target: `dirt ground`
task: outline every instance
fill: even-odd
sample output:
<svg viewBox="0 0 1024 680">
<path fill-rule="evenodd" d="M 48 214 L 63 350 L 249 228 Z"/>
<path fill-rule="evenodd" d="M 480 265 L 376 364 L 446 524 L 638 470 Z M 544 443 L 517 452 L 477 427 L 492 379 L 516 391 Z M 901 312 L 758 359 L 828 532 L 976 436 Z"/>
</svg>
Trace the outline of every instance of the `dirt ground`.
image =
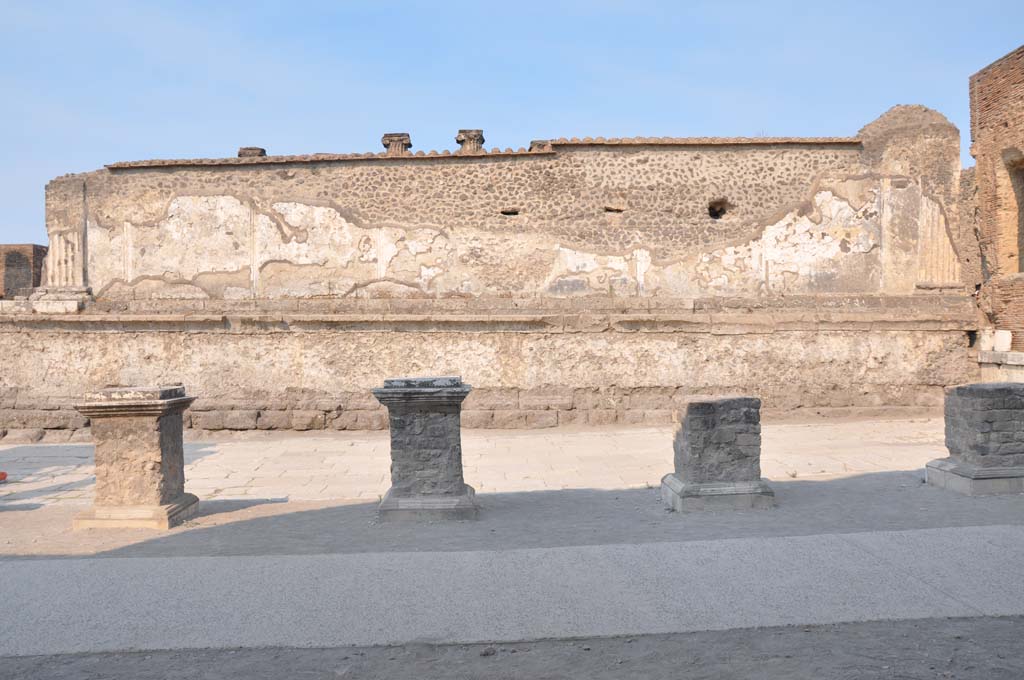
<svg viewBox="0 0 1024 680">
<path fill-rule="evenodd" d="M 521 679 L 540 680 L 667 679 L 906 680 L 946 678 L 961 680 L 1018 680 L 1024 677 L 1024 641 L 1021 617 L 942 619 L 752 629 L 650 636 L 545 641 L 495 645 L 408 645 L 397 647 L 314 649 L 279 648 L 227 650 L 197 650 L 0 658 L 0 678 L 7 680 L 318 680 L 349 678 L 368 680 L 485 680 Z"/>
</svg>

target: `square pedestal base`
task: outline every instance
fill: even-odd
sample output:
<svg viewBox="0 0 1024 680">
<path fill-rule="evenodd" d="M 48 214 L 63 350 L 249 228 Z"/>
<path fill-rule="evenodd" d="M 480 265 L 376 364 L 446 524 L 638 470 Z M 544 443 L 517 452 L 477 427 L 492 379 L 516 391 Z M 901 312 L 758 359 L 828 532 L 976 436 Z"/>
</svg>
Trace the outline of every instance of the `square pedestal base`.
<svg viewBox="0 0 1024 680">
<path fill-rule="evenodd" d="M 147 505 L 133 506 L 95 506 L 75 516 L 73 520 L 73 529 L 105 528 L 140 528 L 166 530 L 192 517 L 198 508 L 198 498 L 192 494 L 185 493 L 175 503 L 156 506 Z"/>
<path fill-rule="evenodd" d="M 986 495 L 1019 494 L 1024 493 L 1024 467 L 981 467 L 951 458 L 931 460 L 925 467 L 927 484 L 968 495 Z"/>
<path fill-rule="evenodd" d="M 765 480 L 746 482 L 726 482 L 686 483 L 674 474 L 668 474 L 662 479 L 661 494 L 666 507 L 679 512 L 713 510 L 769 509 L 775 506 L 774 493 Z"/>
<path fill-rule="evenodd" d="M 466 493 L 459 495 L 425 495 L 401 497 L 393 496 L 390 489 L 383 498 L 378 509 L 378 515 L 381 521 L 475 520 L 478 516 L 478 506 L 476 502 L 474 489 L 466 484 Z"/>
</svg>

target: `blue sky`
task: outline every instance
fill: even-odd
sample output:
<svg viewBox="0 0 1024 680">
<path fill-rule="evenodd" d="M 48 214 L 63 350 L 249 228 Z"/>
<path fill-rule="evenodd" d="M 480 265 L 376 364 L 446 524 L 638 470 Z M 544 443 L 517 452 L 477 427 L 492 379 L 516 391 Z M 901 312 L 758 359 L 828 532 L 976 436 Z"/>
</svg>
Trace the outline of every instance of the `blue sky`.
<svg viewBox="0 0 1024 680">
<path fill-rule="evenodd" d="M 967 76 L 1024 42 L 1024 1 L 937 2 L 852 0 L 845 2 L 612 2 L 607 0 L 531 2 L 298 2 L 61 2 L 0 0 L 0 242 L 45 242 L 43 191 L 47 180 L 62 174 L 96 169 L 109 162 L 147 158 L 232 156 L 243 145 L 265 146 L 270 153 L 379 151 L 382 132 L 409 131 L 416 150 L 453 148 L 457 128 L 483 127 L 488 147 L 526 146 L 531 139 L 564 136 L 785 136 L 850 135 L 894 104 L 918 102 L 943 112 L 963 131 L 964 163 L 970 165 Z"/>
</svg>

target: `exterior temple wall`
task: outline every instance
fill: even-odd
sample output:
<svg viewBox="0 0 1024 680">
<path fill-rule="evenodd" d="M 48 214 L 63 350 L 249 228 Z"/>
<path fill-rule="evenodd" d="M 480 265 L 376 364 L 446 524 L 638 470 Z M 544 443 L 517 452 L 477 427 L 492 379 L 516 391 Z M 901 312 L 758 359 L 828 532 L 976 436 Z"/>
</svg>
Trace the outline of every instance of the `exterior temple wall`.
<svg viewBox="0 0 1024 680">
<path fill-rule="evenodd" d="M 47 188 L 48 230 L 59 237 L 57 251 L 83 258 L 82 267 L 55 266 L 60 285 L 89 285 L 99 300 L 180 299 L 315 299 L 357 297 L 611 296 L 692 298 L 706 296 L 878 293 L 911 294 L 920 287 L 961 285 L 962 249 L 957 204 L 959 193 L 958 131 L 940 115 L 921 107 L 897 107 L 850 139 L 770 140 L 557 140 L 534 145 L 531 151 L 466 154 L 275 157 L 120 163 L 95 172 L 55 179 Z"/>
<path fill-rule="evenodd" d="M 0 324 L 0 354 L 17 357 L 0 376 L 0 420 L 6 428 L 79 428 L 86 423 L 69 408 L 77 396 L 96 385 L 182 381 L 198 398 L 186 421 L 200 429 L 377 429 L 387 427 L 384 412 L 370 392 L 384 376 L 459 373 L 474 388 L 462 414 L 465 427 L 541 427 L 575 423 L 670 423 L 674 412 L 692 395 L 750 394 L 762 398 L 766 409 L 866 407 L 940 406 L 943 386 L 975 380 L 977 368 L 965 331 L 972 327 L 970 303 L 930 295 L 891 300 L 860 300 L 861 311 L 703 310 L 675 313 L 394 315 L 364 313 L 343 315 L 138 315 L 90 314 L 9 318 Z"/>
<path fill-rule="evenodd" d="M 465 130 L 460 151 L 410 155 L 405 135 L 386 135 L 386 154 L 283 157 L 245 148 L 238 158 L 116 163 L 102 170 L 59 178 L 47 186 L 47 226 L 51 239 L 45 286 L 34 299 L 0 302 L 0 353 L 13 358 L 0 378 L 0 430 L 49 429 L 56 439 L 85 423 L 68 407 L 80 393 L 112 384 L 150 385 L 181 381 L 198 400 L 185 418 L 198 429 L 374 429 L 386 426 L 384 412 L 368 391 L 390 376 L 460 375 L 475 388 L 465 404 L 466 427 L 540 427 L 574 423 L 668 423 L 687 397 L 741 393 L 761 398 L 766 409 L 939 406 L 943 387 L 976 379 L 976 307 L 969 293 L 981 271 L 973 221 L 962 220 L 958 132 L 942 115 L 922 107 L 900 106 L 863 128 L 856 138 L 551 140 L 532 143 L 529 150 L 480 153 Z"/>
</svg>

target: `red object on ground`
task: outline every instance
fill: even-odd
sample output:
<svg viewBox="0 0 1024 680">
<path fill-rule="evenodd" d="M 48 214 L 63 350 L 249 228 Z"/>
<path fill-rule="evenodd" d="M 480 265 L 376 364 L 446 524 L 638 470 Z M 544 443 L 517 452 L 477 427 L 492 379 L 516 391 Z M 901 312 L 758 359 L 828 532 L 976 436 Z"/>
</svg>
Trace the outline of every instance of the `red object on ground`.
<svg viewBox="0 0 1024 680">
<path fill-rule="evenodd" d="M 7 473 L 2 471 L 0 471 L 0 482 L 2 482 L 6 481 L 7 477 Z"/>
</svg>

